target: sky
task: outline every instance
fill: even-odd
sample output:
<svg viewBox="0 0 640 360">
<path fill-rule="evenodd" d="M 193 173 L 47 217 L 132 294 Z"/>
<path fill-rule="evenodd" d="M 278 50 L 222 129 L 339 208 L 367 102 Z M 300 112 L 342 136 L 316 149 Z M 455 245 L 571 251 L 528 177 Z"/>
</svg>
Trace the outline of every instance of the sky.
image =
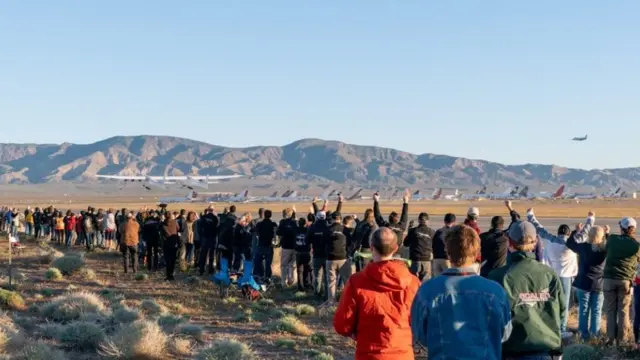
<svg viewBox="0 0 640 360">
<path fill-rule="evenodd" d="M 0 143 L 90 143 L 118 135 L 173 135 L 225 146 L 284 145 L 305 137 L 395 148 L 414 153 L 435 153 L 514 164 L 539 163 L 591 169 L 639 166 L 637 136 L 640 129 L 640 0 L 449 1 L 391 0 L 269 1 L 157 1 L 12 0 L 0 3 Z M 573 142 L 570 138 L 590 134 L 587 142 Z"/>
</svg>

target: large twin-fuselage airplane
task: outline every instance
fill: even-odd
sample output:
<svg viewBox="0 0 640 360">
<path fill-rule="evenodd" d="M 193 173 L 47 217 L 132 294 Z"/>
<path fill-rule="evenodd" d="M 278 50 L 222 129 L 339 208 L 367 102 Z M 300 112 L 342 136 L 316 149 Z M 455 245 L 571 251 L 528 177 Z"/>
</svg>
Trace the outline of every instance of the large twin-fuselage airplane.
<svg viewBox="0 0 640 360">
<path fill-rule="evenodd" d="M 96 175 L 96 178 L 121 181 L 125 183 L 130 182 L 142 183 L 143 188 L 150 190 L 153 188 L 167 189 L 167 185 L 173 185 L 177 184 L 192 191 L 196 187 L 204 189 L 208 189 L 208 185 L 217 183 L 220 180 L 233 179 L 242 177 L 242 175 L 207 176 L 196 176 L 192 175 L 182 176 L 131 176 L 109 175 Z"/>
<path fill-rule="evenodd" d="M 587 140 L 588 135 L 583 136 L 585 137 L 575 137 L 571 140 L 576 141 L 583 141 Z"/>
</svg>

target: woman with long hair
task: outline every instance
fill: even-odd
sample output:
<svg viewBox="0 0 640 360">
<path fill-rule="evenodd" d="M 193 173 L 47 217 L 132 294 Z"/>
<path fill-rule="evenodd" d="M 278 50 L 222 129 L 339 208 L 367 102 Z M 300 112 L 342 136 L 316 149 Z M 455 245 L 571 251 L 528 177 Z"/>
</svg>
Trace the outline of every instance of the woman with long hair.
<svg viewBox="0 0 640 360">
<path fill-rule="evenodd" d="M 604 245 L 606 234 L 605 228 L 601 226 L 593 226 L 594 214 L 590 212 L 585 225 L 578 224 L 574 233 L 567 241 L 566 246 L 578 255 L 578 274 L 573 284 L 577 291 L 578 302 L 579 328 L 582 338 L 586 340 L 599 335 L 601 326 L 602 309 L 604 300 L 603 289 L 603 280 L 604 264 L 606 256 L 606 249 Z"/>
<path fill-rule="evenodd" d="M 191 211 L 186 215 L 186 219 L 182 223 L 181 241 L 184 247 L 184 251 L 181 251 L 181 260 L 186 260 L 186 264 L 193 264 L 194 243 L 195 237 L 195 226 L 197 218 L 196 213 Z"/>
</svg>

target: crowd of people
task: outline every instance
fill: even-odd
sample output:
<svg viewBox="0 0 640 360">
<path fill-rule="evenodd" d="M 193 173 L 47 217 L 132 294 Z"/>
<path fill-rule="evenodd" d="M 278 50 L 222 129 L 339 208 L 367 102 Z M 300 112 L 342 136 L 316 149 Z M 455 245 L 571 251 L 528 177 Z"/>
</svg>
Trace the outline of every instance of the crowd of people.
<svg viewBox="0 0 640 360">
<path fill-rule="evenodd" d="M 333 324 L 338 333 L 356 340 L 356 359 L 413 359 L 416 344 L 426 348 L 431 359 L 553 359 L 561 357 L 563 340 L 573 334 L 567 328 L 572 287 L 578 299 L 579 335 L 585 340 L 599 336 L 603 306 L 607 316 L 607 339 L 612 346 L 625 343 L 631 303 L 640 315 L 640 244 L 635 237 L 637 222 L 631 217 L 619 221 L 619 234 L 613 234 L 609 226 L 595 226 L 595 214 L 590 212 L 585 222 L 575 226 L 561 225 L 554 234 L 548 231 L 535 216 L 534 209 L 527 210 L 525 219 L 506 201 L 510 225 L 500 216 L 492 217 L 490 229 L 483 233 L 478 223 L 480 212 L 475 206 L 469 209 L 462 224 L 454 214 L 445 214 L 443 227 L 431 228 L 428 213 L 419 213 L 416 224 L 409 222 L 409 193 L 405 191 L 401 213 L 393 212 L 385 219 L 380 211 L 378 193 L 374 194 L 373 207 L 366 210 L 362 219 L 355 215 L 342 216 L 343 197 L 339 197 L 336 209 L 330 212 L 328 200 L 321 207 L 315 198 L 307 215 L 299 218 L 295 207 L 285 209 L 277 223 L 270 209 L 260 209 L 256 219 L 249 213 L 238 214 L 235 204 L 218 214 L 211 205 L 201 213 L 160 209 L 138 211 L 89 208 L 78 213 L 58 211 L 54 208 L 18 210 L 4 207 L 0 210 L 1 228 L 16 237 L 19 231 L 70 246 L 101 247 L 108 250 L 118 249 L 122 252 L 124 272 L 137 271 L 140 261 L 152 272 L 166 267 L 166 280 L 173 281 L 176 263 L 196 267 L 201 275 L 222 271 L 237 272 L 248 271 L 261 283 L 271 283 L 274 248 L 281 248 L 281 287 L 297 286 L 300 291 L 311 291 L 325 299 L 327 305 L 338 304 Z M 633 316 L 633 336 L 640 343 L 640 316 Z"/>
</svg>

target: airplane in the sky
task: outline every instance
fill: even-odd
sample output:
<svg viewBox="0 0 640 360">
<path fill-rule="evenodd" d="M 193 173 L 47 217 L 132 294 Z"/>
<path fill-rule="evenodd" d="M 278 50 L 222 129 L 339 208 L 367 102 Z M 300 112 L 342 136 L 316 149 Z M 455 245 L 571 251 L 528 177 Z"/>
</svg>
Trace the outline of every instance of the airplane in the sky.
<svg viewBox="0 0 640 360">
<path fill-rule="evenodd" d="M 178 184 L 182 187 L 191 190 L 195 187 L 206 189 L 208 189 L 208 185 L 216 183 L 220 180 L 233 179 L 242 177 L 242 175 L 205 176 L 196 176 L 192 175 L 182 176 L 132 176 L 110 175 L 96 175 L 96 178 L 122 181 L 126 183 L 129 182 L 135 182 L 142 183 L 142 186 L 149 191 L 153 187 L 163 189 L 167 189 L 166 185 Z"/>
<path fill-rule="evenodd" d="M 588 135 L 583 136 L 585 137 L 575 137 L 571 140 L 576 141 L 583 141 L 587 140 Z"/>
</svg>

